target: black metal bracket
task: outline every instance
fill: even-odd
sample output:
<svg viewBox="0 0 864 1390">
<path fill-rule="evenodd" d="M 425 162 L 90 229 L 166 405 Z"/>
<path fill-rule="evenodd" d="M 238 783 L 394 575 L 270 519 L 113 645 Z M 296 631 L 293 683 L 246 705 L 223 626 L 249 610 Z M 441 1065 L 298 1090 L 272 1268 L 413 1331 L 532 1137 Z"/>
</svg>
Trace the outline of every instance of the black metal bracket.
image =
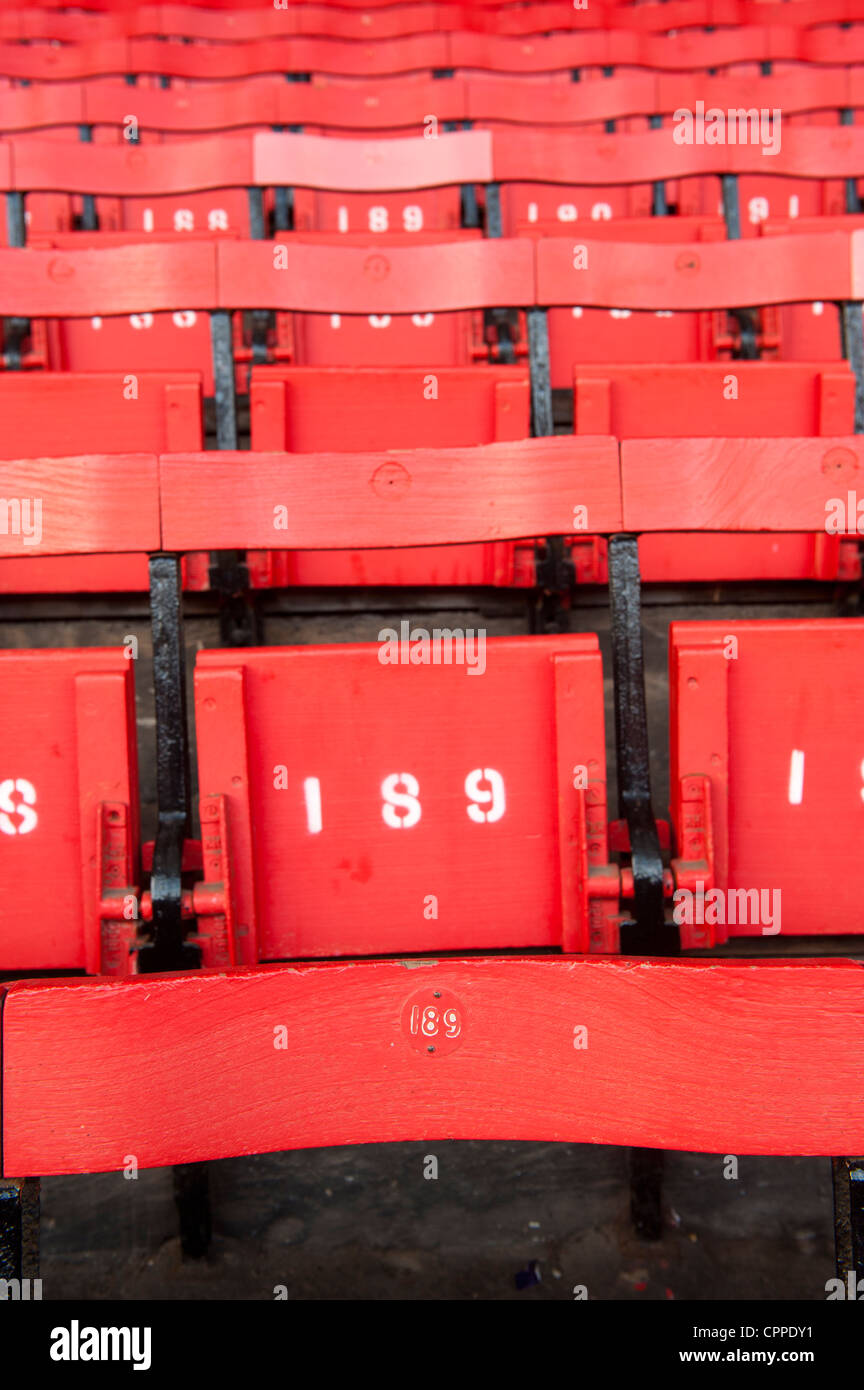
<svg viewBox="0 0 864 1390">
<path fill-rule="evenodd" d="M 737 308 L 729 311 L 739 325 L 740 345 L 735 356 L 737 360 L 758 360 L 761 356 L 758 342 L 759 320 L 758 311 L 752 308 Z M 722 203 L 728 241 L 741 239 L 741 225 L 738 175 L 723 174 L 721 178 Z"/>
<path fill-rule="evenodd" d="M 638 537 L 622 533 L 608 539 L 609 593 L 610 597 L 619 816 L 627 822 L 634 887 L 632 922 L 622 925 L 622 951 L 631 954 L 668 956 L 678 954 L 680 945 L 677 928 L 664 920 L 663 866 L 652 800 L 641 616 L 641 584 L 638 556 Z"/>
<path fill-rule="evenodd" d="M 542 307 L 533 307 L 526 310 L 526 321 L 528 337 L 531 402 L 532 433 L 535 437 L 548 436 L 554 434 L 554 423 L 550 374 L 550 359 L 547 309 Z"/>
<path fill-rule="evenodd" d="M 514 364 L 516 359 L 515 348 L 519 335 L 518 310 L 498 307 L 484 310 L 484 329 L 489 355 L 489 360 L 504 364 Z"/>
<path fill-rule="evenodd" d="M 249 573 L 245 552 L 236 550 L 210 552 L 209 580 L 211 590 L 219 597 L 220 642 L 223 646 L 238 647 L 260 646 L 261 638 L 259 613 L 250 594 Z"/>
<path fill-rule="evenodd" d="M 860 301 L 846 301 L 840 304 L 841 345 L 844 358 L 850 363 L 855 379 L 854 433 L 864 433 L 864 307 Z"/>
<path fill-rule="evenodd" d="M 198 953 L 184 944 L 185 930 L 182 914 L 182 875 L 183 849 L 190 825 L 190 784 L 186 702 L 185 651 L 183 636 L 181 563 L 178 555 L 156 553 L 149 560 L 151 620 L 156 727 L 157 824 L 151 876 L 153 938 L 151 947 L 140 955 L 141 973 L 189 967 L 198 963 Z"/>
<path fill-rule="evenodd" d="M 211 345 L 215 398 L 217 448 L 232 450 L 237 449 L 237 435 L 232 316 L 229 311 L 219 310 L 210 313 Z"/>
<path fill-rule="evenodd" d="M 531 400 L 532 433 L 535 437 L 554 434 L 554 428 L 550 375 L 550 365 L 547 309 L 532 307 L 527 309 L 525 314 L 528 338 Z M 490 238 L 500 238 L 503 234 L 503 226 L 500 196 L 500 185 L 490 182 L 486 187 L 486 235 Z M 494 318 L 502 311 L 487 309 L 484 321 L 496 331 L 501 320 Z"/>
<path fill-rule="evenodd" d="M 563 536 L 549 536 L 535 543 L 535 569 L 538 586 L 559 592 L 569 590 L 573 585 L 575 574 L 573 562 Z"/>
<path fill-rule="evenodd" d="M 20 369 L 24 342 L 30 335 L 30 320 L 23 317 L 11 316 L 3 319 L 3 354 L 4 366 L 11 371 Z M 6 197 L 7 227 L 7 240 L 10 248 L 23 248 L 26 244 L 26 226 L 24 196 L 22 192 L 7 192 Z"/>
<path fill-rule="evenodd" d="M 569 631 L 569 607 L 562 602 L 562 595 L 569 595 L 575 585 L 575 569 L 570 552 L 562 536 L 549 536 L 534 543 L 535 580 L 536 586 L 529 611 L 529 630 L 533 633 L 556 633 Z"/>
<path fill-rule="evenodd" d="M 26 342 L 30 336 L 31 326 L 29 319 L 18 317 L 10 317 L 3 320 L 3 363 L 6 369 L 16 371 L 21 369 Z"/>
<path fill-rule="evenodd" d="M 616 129 L 616 122 L 612 119 L 607 119 L 604 124 L 604 133 L 609 134 L 614 134 Z M 614 66 L 604 66 L 602 70 L 602 76 L 605 78 L 611 78 L 614 74 Z"/>
<path fill-rule="evenodd" d="M 150 591 L 156 719 L 156 753 L 158 821 L 151 876 L 153 941 L 151 948 L 139 955 L 141 973 L 194 968 L 200 964 L 200 952 L 185 940 L 186 933 L 182 912 L 183 847 L 190 825 L 190 784 L 180 557 L 172 554 L 158 554 L 150 557 Z M 207 1166 L 203 1164 L 174 1166 L 174 1188 L 179 1220 L 181 1249 L 185 1258 L 200 1258 L 207 1253 L 211 1231 Z"/>
<path fill-rule="evenodd" d="M 19 1281 L 37 1279 L 39 1275 L 39 1231 L 40 1187 L 39 1178 L 0 1178 L 0 1279 L 19 1282 L 12 1298 L 30 1297 L 33 1291 L 28 1287 L 25 1295 Z"/>
<path fill-rule="evenodd" d="M 681 952 L 677 928 L 664 920 L 663 867 L 652 802 L 641 618 L 641 583 L 638 559 L 638 537 L 624 534 L 609 537 L 608 557 L 619 816 L 627 822 L 634 884 L 633 919 L 621 924 L 621 953 L 671 957 Z M 630 1208 L 633 1227 L 644 1240 L 659 1240 L 663 1229 L 663 1151 L 658 1149 L 634 1148 L 630 1150 Z"/>
<path fill-rule="evenodd" d="M 741 238 L 740 204 L 738 176 L 734 174 L 722 174 L 721 179 L 721 188 L 723 213 L 726 226 L 727 240 L 737 240 Z"/>
<path fill-rule="evenodd" d="M 864 1158 L 841 1157 L 832 1159 L 836 1268 L 838 1277 L 848 1289 L 850 1272 L 854 1277 L 856 1296 L 859 1279 L 864 1284 Z"/>
<path fill-rule="evenodd" d="M 860 214 L 862 210 L 862 202 L 858 192 L 857 181 L 854 177 L 850 177 L 845 180 L 845 210 L 847 214 Z M 851 126 L 854 122 L 854 113 L 852 109 L 844 108 L 840 110 L 840 125 Z"/>
<path fill-rule="evenodd" d="M 249 579 L 244 553 L 240 551 L 217 551 L 212 553 L 210 576 L 211 587 L 220 597 L 220 638 L 226 646 L 256 646 L 259 639 L 259 620 L 249 594 Z M 235 380 L 231 313 L 226 311 L 217 311 L 210 314 L 212 356 L 215 388 L 216 442 L 218 450 L 237 450 L 237 435 Z M 254 348 L 255 314 L 260 313 L 268 318 L 268 311 L 253 311 L 253 354 Z"/>
<path fill-rule="evenodd" d="M 500 184 L 491 182 L 485 185 L 485 228 L 486 236 L 490 238 L 499 238 L 503 236 L 503 228 Z"/>
<path fill-rule="evenodd" d="M 24 199 L 24 194 L 19 191 L 6 193 L 7 227 L 7 239 L 9 247 L 22 248 L 26 243 L 26 225 Z"/>
<path fill-rule="evenodd" d="M 479 228 L 481 224 L 479 206 L 475 187 L 471 184 L 463 184 L 460 188 L 460 221 L 462 229 L 472 229 Z M 450 133 L 461 129 L 467 131 L 473 129 L 473 121 L 465 120 L 460 123 L 455 121 L 446 121 L 443 126 L 444 133 Z"/>
<path fill-rule="evenodd" d="M 274 194 L 273 229 L 275 233 L 286 231 L 294 230 L 294 191 L 292 186 L 275 186 Z M 292 124 L 289 128 L 290 133 L 299 134 L 303 131 L 302 125 Z M 280 124 L 272 127 L 274 133 L 280 133 L 284 130 Z"/>
<path fill-rule="evenodd" d="M 652 191 L 652 216 L 669 216 L 669 206 L 665 182 L 661 180 L 653 182 Z M 649 129 L 662 129 L 662 115 L 656 114 L 649 117 Z"/>
<path fill-rule="evenodd" d="M 272 312 L 267 310 L 252 310 L 249 315 L 251 326 L 252 365 L 264 365 L 268 359 L 268 334 L 273 318 Z M 264 240 L 266 236 L 266 223 L 264 207 L 264 189 L 256 186 L 247 188 L 250 230 L 250 240 Z M 236 448 L 236 435 L 235 443 L 226 447 Z M 233 379 L 233 360 L 232 362 L 232 383 Z"/>
<path fill-rule="evenodd" d="M 82 214 L 80 224 L 80 229 L 86 231 L 98 231 L 99 223 L 94 194 L 82 194 Z M 94 138 L 91 125 L 84 124 L 79 127 L 79 137 L 82 143 L 92 143 Z"/>
<path fill-rule="evenodd" d="M 250 240 L 265 240 L 265 224 L 263 194 L 264 189 L 255 185 L 247 189 L 250 232 Z"/>
</svg>

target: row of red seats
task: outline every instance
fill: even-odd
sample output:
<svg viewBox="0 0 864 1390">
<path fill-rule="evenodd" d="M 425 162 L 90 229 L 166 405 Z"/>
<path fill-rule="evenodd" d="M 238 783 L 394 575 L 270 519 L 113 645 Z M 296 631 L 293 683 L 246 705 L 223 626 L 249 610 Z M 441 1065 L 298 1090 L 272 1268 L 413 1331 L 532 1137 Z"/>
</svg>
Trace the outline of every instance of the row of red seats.
<svg viewBox="0 0 864 1390">
<path fill-rule="evenodd" d="M 377 278 L 368 290 L 368 252 L 292 244 L 285 253 L 303 253 L 295 274 L 274 269 L 274 247 L 249 243 L 150 245 L 145 249 L 54 255 L 33 251 L 6 251 L 13 272 L 4 306 L 20 314 L 118 310 L 123 274 L 137 275 L 126 304 L 148 305 L 130 331 L 144 337 L 157 326 L 150 312 L 193 284 L 197 305 L 272 304 L 277 288 L 309 300 L 315 283 L 324 296 L 397 295 L 405 308 L 443 296 L 494 305 L 511 293 L 529 299 L 535 248 L 537 285 L 544 290 L 577 274 L 592 279 L 600 302 L 633 302 L 626 245 L 591 242 L 589 269 L 573 272 L 571 243 L 468 242 L 388 252 L 396 284 Z M 294 453 L 475 444 L 528 436 L 532 386 L 535 421 L 547 409 L 538 378 L 523 365 L 441 366 L 428 347 L 424 366 L 361 371 L 253 365 L 249 374 L 251 447 Z M 574 433 L 669 436 L 668 421 L 684 389 L 699 416 L 698 434 L 847 434 L 855 428 L 855 378 L 846 365 L 731 362 L 654 369 L 631 365 L 573 366 L 568 359 Z M 202 444 L 201 391 L 210 385 L 186 370 L 172 379 L 139 371 L 133 358 L 131 374 L 96 376 L 9 372 L 3 384 L 9 424 L 4 451 L 8 456 L 135 448 L 194 449 Z M 815 294 L 855 301 L 859 294 L 855 233 L 785 239 L 763 247 L 767 255 L 756 265 L 743 244 L 640 247 L 642 260 L 655 254 L 654 305 L 666 294 L 671 270 L 690 303 L 745 303 L 772 295 L 782 301 L 809 274 Z M 295 582 L 397 582 L 409 572 L 417 582 L 533 584 L 537 575 L 530 556 L 511 548 L 502 564 L 501 551 L 356 557 L 334 554 L 329 567 L 310 557 L 252 560 L 253 583 L 268 584 L 289 573 Z M 734 544 L 719 572 L 724 577 L 853 577 L 859 570 L 854 546 L 832 539 L 829 547 L 789 535 L 783 542 Z M 646 578 L 708 579 L 719 555 L 671 537 L 647 559 Z M 113 573 L 112 587 L 144 586 L 145 567 L 69 562 L 64 569 L 66 589 L 101 587 Z M 3 588 L 43 589 L 58 584 L 58 565 L 33 559 L 12 561 L 0 571 Z M 335 335 L 351 322 L 350 345 L 357 351 L 365 333 L 385 337 L 394 324 L 375 314 L 371 321 L 311 317 L 317 332 Z M 604 553 L 582 536 L 571 546 L 581 579 L 603 579 Z M 178 341 L 210 351 L 206 313 L 181 330 L 176 313 L 170 326 Z M 437 324 L 407 321 L 391 336 L 397 351 L 410 333 L 430 343 Z M 101 313 L 80 327 L 115 352 L 119 342 Z M 42 426 L 33 422 L 33 403 L 47 390 L 55 408 Z M 550 326 L 553 386 L 561 380 L 555 323 Z M 206 566 L 197 566 L 186 578 L 196 588 L 206 583 Z M 446 312 L 438 323 L 439 343 L 453 331 Z M 336 391 L 345 410 L 335 417 L 326 405 Z M 184 346 L 186 366 L 194 365 L 190 346 Z M 564 312 L 564 325 L 580 323 Z"/>
<path fill-rule="evenodd" d="M 413 370 L 252 368 L 250 397 L 252 449 L 298 455 L 297 464 L 315 470 L 314 454 L 422 448 L 438 450 L 527 438 L 529 431 L 529 379 L 524 367 L 440 368 L 433 374 Z M 735 363 L 731 374 L 728 365 L 578 369 L 573 391 L 575 435 L 663 438 L 675 401 L 687 398 L 699 433 L 733 437 L 846 436 L 854 428 L 854 378 L 847 365 L 832 370 L 794 364 Z M 200 376 L 185 374 L 10 373 L 0 379 L 0 399 L 6 423 L 3 451 L 8 457 L 195 452 L 203 448 Z M 481 585 L 535 587 L 542 564 L 542 534 L 533 537 L 526 522 L 525 539 L 460 542 L 453 517 L 435 545 L 393 545 L 385 517 L 365 550 L 253 549 L 248 558 L 251 585 Z M 651 522 L 656 535 L 642 537 L 642 575 L 646 581 L 794 578 L 853 580 L 861 574 L 856 522 L 828 530 L 827 494 L 815 509 L 810 497 L 783 534 L 716 537 L 663 533 L 664 523 Z M 42 539 L 9 533 L 0 544 L 0 592 L 147 590 L 146 556 L 98 554 L 48 559 L 58 548 L 47 521 Z M 567 551 L 577 582 L 606 582 L 604 530 L 593 513 L 568 529 Z M 186 588 L 210 587 L 207 555 L 187 557 Z M 109 526 L 123 524 L 102 499 L 102 546 L 110 552 L 117 545 Z M 687 509 L 678 484 L 677 505 L 691 512 L 685 533 L 708 524 L 708 510 Z M 787 490 L 797 497 L 805 482 L 791 458 L 786 466 Z M 4 470 L 4 498 L 17 495 L 26 479 Z M 238 456 L 225 475 L 227 482 L 248 470 L 247 455 Z M 217 542 L 184 540 L 185 551 Z M 771 509 L 763 505 L 761 525 L 770 525 Z M 334 398 L 340 400 L 340 415 L 327 411 Z M 93 465 L 83 458 L 77 470 L 84 475 Z M 676 514 L 670 510 L 664 527 L 675 526 Z M 781 469 L 785 445 L 776 450 Z"/>
<path fill-rule="evenodd" d="M 253 965 L 267 960 L 559 946 L 567 955 L 618 950 L 619 898 L 633 897 L 632 873 L 610 859 L 629 847 L 624 823 L 608 825 L 602 665 L 596 636 L 489 638 L 474 628 L 424 629 L 398 623 L 379 632 L 379 644 L 199 652 L 194 679 L 202 841 L 187 846 L 187 867 L 202 876 L 184 892 L 184 916 L 195 917 L 204 966 Z M 864 620 L 677 622 L 670 631 L 672 861 L 664 882 L 686 947 L 707 948 L 735 936 L 861 934 L 864 916 L 853 878 L 814 876 L 812 864 L 855 853 L 862 812 L 862 764 L 847 740 L 863 713 Z M 0 658 L 3 718 L 16 735 L 0 766 L 0 970 L 67 969 L 121 975 L 136 971 L 138 931 L 153 913 L 149 894 L 141 891 L 132 655 L 128 649 L 5 652 Z M 57 882 L 79 885 L 54 911 Z M 767 699 L 775 711 L 768 727 L 759 715 Z"/>
<path fill-rule="evenodd" d="M 90 77 L 149 74 L 207 82 L 276 73 L 370 78 L 426 71 L 457 72 L 474 70 L 531 74 L 568 71 L 585 67 L 650 68 L 671 71 L 693 71 L 724 68 L 743 63 L 809 63 L 823 65 L 859 64 L 864 56 L 864 23 L 824 24 L 810 28 L 755 25 L 702 32 L 689 30 L 666 34 L 646 34 L 624 29 L 533 35 L 529 38 L 454 31 L 361 41 L 297 36 L 272 37 L 239 44 L 169 41 L 153 38 L 108 38 L 81 45 L 51 42 L 0 43 L 0 75 L 25 81 L 75 81 Z"/>
<path fill-rule="evenodd" d="M 489 185 L 493 184 L 500 234 L 543 235 L 622 218 L 654 218 L 659 187 L 672 225 L 687 217 L 716 217 L 723 209 L 721 178 L 737 176 L 742 231 L 753 235 L 774 215 L 796 220 L 860 210 L 857 181 L 864 164 L 864 139 L 860 128 L 798 127 L 786 133 L 781 146 L 778 124 L 776 158 L 766 159 L 763 145 L 678 145 L 669 130 L 611 137 L 546 131 L 477 131 L 365 143 L 365 158 L 358 162 L 356 141 L 321 136 L 262 133 L 144 145 L 95 144 L 22 136 L 0 144 L 0 189 L 26 196 L 28 241 L 81 227 L 83 198 L 92 199 L 91 230 L 256 235 L 290 230 L 279 216 L 275 189 L 291 187 L 291 229 L 372 235 L 445 231 L 458 234 L 465 212 L 460 186 L 481 190 L 475 206 L 492 225 Z M 571 182 L 573 169 L 581 171 L 579 184 Z"/>
<path fill-rule="evenodd" d="M 140 77 L 133 86 L 118 78 L 18 85 L 0 78 L 0 132 L 19 132 L 44 129 L 90 127 L 97 142 L 111 129 L 128 130 L 132 120 L 145 138 L 154 131 L 185 135 L 246 127 L 302 126 L 312 133 L 331 131 L 365 136 L 422 130 L 431 112 L 440 123 L 469 121 L 479 128 L 586 126 L 602 131 L 613 120 L 617 130 L 643 129 L 645 117 L 669 118 L 681 110 L 749 110 L 757 99 L 759 108 L 781 111 L 784 122 L 794 128 L 802 116 L 819 113 L 825 124 L 835 122 L 837 111 L 857 113 L 864 104 L 864 75 L 859 67 L 782 64 L 736 64 L 721 73 L 627 71 L 619 75 L 597 67 L 580 68 L 578 83 L 571 73 L 500 77 L 481 72 L 438 79 L 421 75 L 383 79 L 340 80 L 325 75 L 312 82 L 286 82 L 284 74 L 193 86 L 179 78 L 166 87 L 156 78 Z"/>
<path fill-rule="evenodd" d="M 755 25 L 804 27 L 861 21 L 864 11 L 857 0 L 798 0 L 793 4 L 773 0 L 673 0 L 661 7 L 605 0 L 576 5 L 570 0 L 546 0 L 533 4 L 460 3 L 456 0 L 396 0 L 389 4 L 355 2 L 358 13 L 345 4 L 311 3 L 287 0 L 272 11 L 235 5 L 155 4 L 100 11 L 97 6 L 86 13 L 59 13 L 49 5 L 21 9 L 19 0 L 0 9 L 0 39 L 9 40 L 55 39 L 82 44 L 113 37 L 179 37 L 236 43 L 291 34 L 351 38 L 362 41 L 421 33 L 466 29 L 495 34 L 528 35 L 572 30 L 630 30 L 647 33 L 696 28 Z"/>
</svg>

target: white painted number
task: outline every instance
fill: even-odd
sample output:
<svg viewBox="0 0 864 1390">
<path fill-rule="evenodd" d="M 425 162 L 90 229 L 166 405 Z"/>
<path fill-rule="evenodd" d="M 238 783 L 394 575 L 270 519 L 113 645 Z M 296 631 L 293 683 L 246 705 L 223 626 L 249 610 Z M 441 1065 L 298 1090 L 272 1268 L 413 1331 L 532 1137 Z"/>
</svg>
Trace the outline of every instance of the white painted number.
<svg viewBox="0 0 864 1390">
<path fill-rule="evenodd" d="M 387 775 L 381 785 L 381 814 L 386 825 L 393 829 L 406 829 L 415 826 L 421 820 L 420 783 L 409 771 Z M 506 809 L 506 791 L 503 777 L 496 769 L 488 768 L 475 768 L 465 777 L 464 790 L 469 803 L 466 807 L 468 817 L 477 825 L 496 823 L 504 816 Z M 321 780 L 315 776 L 305 778 L 302 785 L 307 828 L 309 834 L 320 834 L 323 828 L 323 806 Z"/>
<path fill-rule="evenodd" d="M 32 809 L 37 799 L 36 792 L 31 782 L 22 778 L 3 780 L 0 784 L 0 832 L 11 836 L 27 834 L 36 828 L 38 820 L 36 812 Z"/>
<path fill-rule="evenodd" d="M 393 829 L 410 828 L 417 824 L 421 817 L 421 807 L 418 799 L 419 783 L 411 773 L 394 773 L 383 780 L 381 791 L 383 800 L 382 815 L 385 823 Z M 397 815 L 397 806 L 405 811 L 404 815 Z"/>
<path fill-rule="evenodd" d="M 792 750 L 790 761 L 788 792 L 788 800 L 790 805 L 801 805 L 803 797 L 804 773 L 805 756 L 802 750 Z"/>
<path fill-rule="evenodd" d="M 466 808 L 469 818 L 477 824 L 492 823 L 500 820 L 506 810 L 506 802 L 503 778 L 495 769 L 474 769 L 465 779 L 465 792 L 471 803 Z M 486 782 L 491 790 L 486 790 L 481 787 L 482 782 Z M 488 810 L 482 810 L 481 806 L 491 802 Z"/>
</svg>

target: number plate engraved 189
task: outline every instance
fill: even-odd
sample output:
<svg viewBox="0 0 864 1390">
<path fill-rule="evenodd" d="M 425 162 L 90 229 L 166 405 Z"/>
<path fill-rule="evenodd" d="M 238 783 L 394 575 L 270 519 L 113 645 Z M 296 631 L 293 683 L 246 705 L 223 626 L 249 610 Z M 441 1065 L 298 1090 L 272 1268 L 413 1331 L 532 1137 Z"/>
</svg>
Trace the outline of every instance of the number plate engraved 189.
<svg viewBox="0 0 864 1390">
<path fill-rule="evenodd" d="M 438 1056 L 451 1052 L 462 1043 L 465 1030 L 465 1010 L 457 998 L 449 991 L 430 986 L 415 992 L 403 1006 L 401 1023 L 403 1035 L 413 1047 L 431 1057 Z"/>
</svg>

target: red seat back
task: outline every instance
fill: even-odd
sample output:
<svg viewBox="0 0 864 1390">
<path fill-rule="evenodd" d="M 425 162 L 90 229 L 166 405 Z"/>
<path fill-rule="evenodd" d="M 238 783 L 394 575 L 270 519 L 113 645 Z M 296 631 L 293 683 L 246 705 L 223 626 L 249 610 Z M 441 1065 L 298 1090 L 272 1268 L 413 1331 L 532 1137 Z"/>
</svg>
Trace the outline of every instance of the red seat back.
<svg viewBox="0 0 864 1390">
<path fill-rule="evenodd" d="M 225 796 L 240 960 L 567 944 L 567 949 L 588 949 L 587 868 L 580 867 L 579 828 L 590 800 L 595 862 L 605 862 L 605 751 L 601 660 L 595 636 L 489 639 L 474 633 L 448 647 L 460 664 L 445 664 L 446 639 L 397 625 L 381 632 L 379 644 L 199 653 L 195 679 L 199 777 L 202 804 L 217 795 Z"/>
</svg>

